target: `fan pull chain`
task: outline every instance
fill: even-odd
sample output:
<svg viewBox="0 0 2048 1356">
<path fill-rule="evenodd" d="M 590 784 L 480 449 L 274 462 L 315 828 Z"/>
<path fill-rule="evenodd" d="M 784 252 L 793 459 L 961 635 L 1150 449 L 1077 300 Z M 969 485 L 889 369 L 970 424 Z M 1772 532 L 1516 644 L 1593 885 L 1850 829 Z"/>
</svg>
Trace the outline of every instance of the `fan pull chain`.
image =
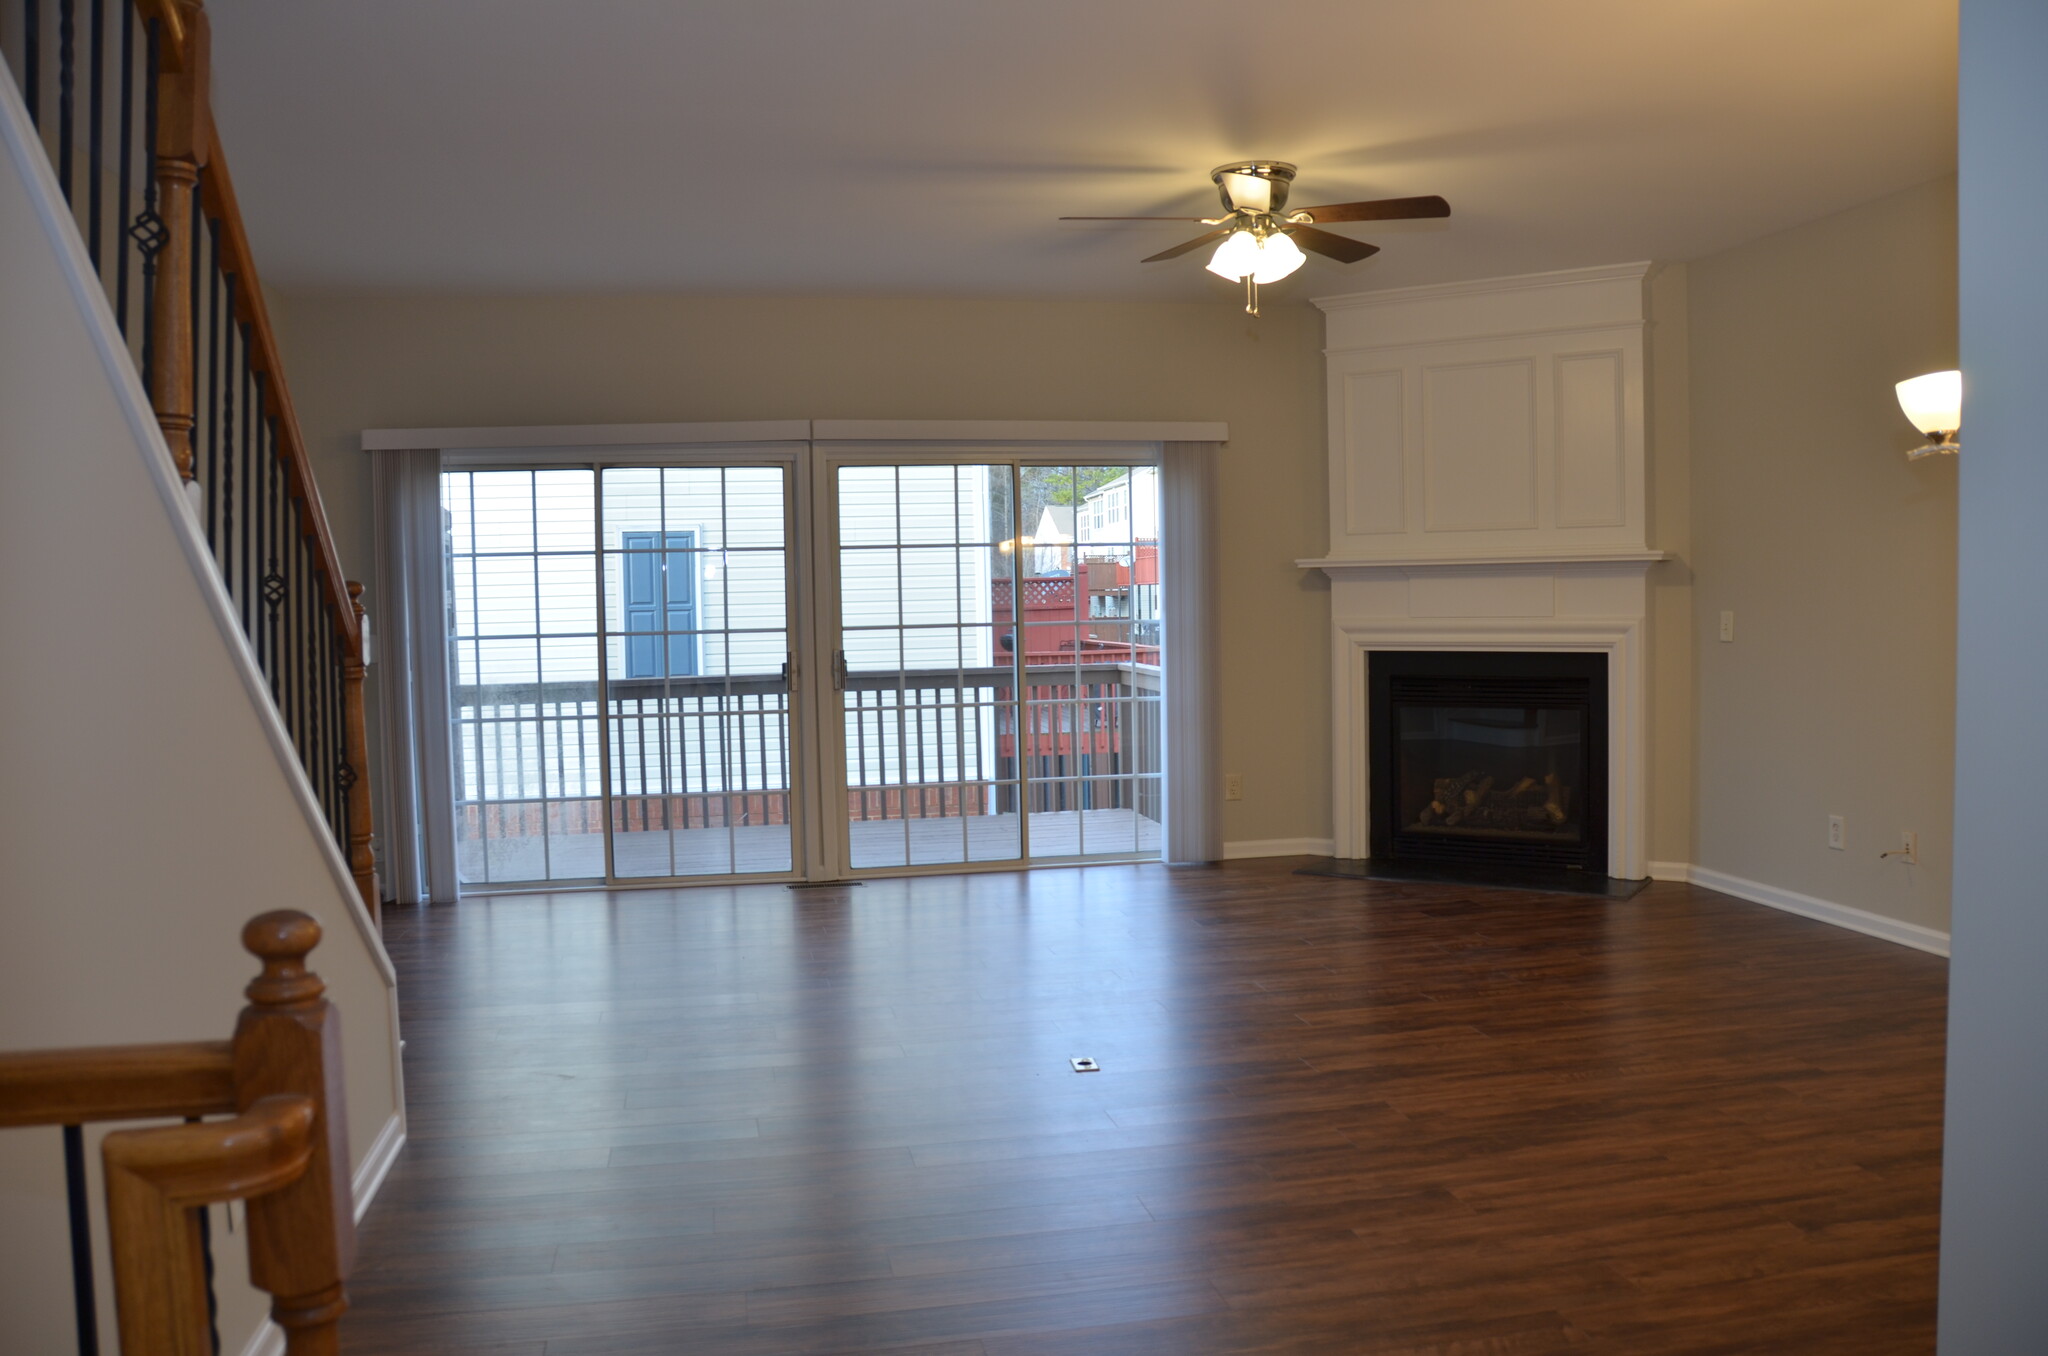
<svg viewBox="0 0 2048 1356">
<path fill-rule="evenodd" d="M 1259 315 L 1257 283 L 1253 274 L 1247 273 L 1244 279 L 1246 286 L 1246 299 L 1245 310 L 1247 314 L 1254 316 Z"/>
</svg>

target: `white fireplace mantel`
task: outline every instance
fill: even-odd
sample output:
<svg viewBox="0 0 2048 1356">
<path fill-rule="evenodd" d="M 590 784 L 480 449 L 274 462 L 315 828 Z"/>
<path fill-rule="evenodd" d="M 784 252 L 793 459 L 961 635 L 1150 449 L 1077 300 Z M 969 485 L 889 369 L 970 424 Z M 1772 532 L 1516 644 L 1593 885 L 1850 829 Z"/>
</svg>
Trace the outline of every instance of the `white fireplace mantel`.
<svg viewBox="0 0 2048 1356">
<path fill-rule="evenodd" d="M 1567 651 L 1605 654 L 1607 660 L 1609 785 L 1608 875 L 1634 880 L 1648 873 L 1646 637 L 1648 570 L 1663 553 L 1646 552 L 1629 559 L 1383 564 L 1360 566 L 1338 561 L 1301 561 L 1301 565 L 1325 569 L 1332 576 L 1333 806 L 1334 851 L 1338 857 L 1363 858 L 1370 853 L 1368 665 L 1374 651 Z"/>
<path fill-rule="evenodd" d="M 1667 554 L 1650 546 L 1644 377 L 1645 291 L 1650 265 L 1628 265 L 1326 298 L 1330 457 L 1330 555 L 1296 563 L 1326 572 L 1332 581 L 1334 848 L 1340 858 L 1370 855 L 1368 664 L 1373 651 L 1572 651 L 1605 654 L 1608 673 L 1609 875 L 1639 879 L 1647 869 L 1647 628 L 1650 569 Z"/>
</svg>

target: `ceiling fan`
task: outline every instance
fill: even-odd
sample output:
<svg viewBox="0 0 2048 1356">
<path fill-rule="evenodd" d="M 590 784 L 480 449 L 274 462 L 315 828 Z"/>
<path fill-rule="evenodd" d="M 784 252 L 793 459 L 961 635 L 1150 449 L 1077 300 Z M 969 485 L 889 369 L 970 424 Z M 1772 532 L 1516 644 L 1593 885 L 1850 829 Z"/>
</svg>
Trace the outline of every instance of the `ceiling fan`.
<svg viewBox="0 0 2048 1356">
<path fill-rule="evenodd" d="M 1217 275 L 1246 285 L 1246 312 L 1258 315 L 1257 288 L 1288 276 L 1304 263 L 1303 249 L 1349 264 L 1376 254 L 1379 247 L 1316 228 L 1321 223 L 1448 217 L 1451 209 L 1443 198 L 1435 195 L 1338 204 L 1286 211 L 1286 201 L 1297 167 L 1291 163 L 1261 160 L 1227 164 L 1210 172 L 1226 210 L 1221 217 L 1061 217 L 1070 221 L 1192 221 L 1218 228 L 1144 259 L 1148 263 L 1175 258 L 1216 241 L 1222 242 L 1205 267 Z"/>
</svg>

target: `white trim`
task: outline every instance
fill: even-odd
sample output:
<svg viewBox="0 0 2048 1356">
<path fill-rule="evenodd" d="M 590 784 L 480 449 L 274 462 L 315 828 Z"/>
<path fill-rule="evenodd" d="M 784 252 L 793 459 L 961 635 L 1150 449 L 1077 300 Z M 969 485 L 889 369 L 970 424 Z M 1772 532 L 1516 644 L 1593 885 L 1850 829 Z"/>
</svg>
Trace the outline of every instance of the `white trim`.
<svg viewBox="0 0 2048 1356">
<path fill-rule="evenodd" d="M 785 420 L 576 425 L 369 429 L 362 432 L 359 444 L 364 451 L 432 449 L 559 448 L 833 440 L 857 441 L 1108 442 L 1228 441 L 1228 426 L 1220 422 L 1176 421 L 933 420 Z"/>
<path fill-rule="evenodd" d="M 1064 442 L 1111 442 L 1162 443 L 1175 441 L 1221 443 L 1230 437 L 1225 422 L 1168 421 L 953 420 L 860 420 L 818 419 L 810 422 L 810 436 L 816 440 L 867 441 Z"/>
<path fill-rule="evenodd" d="M 353 1212 L 355 1222 L 360 1224 L 407 1140 L 407 1128 L 402 1108 L 391 1115 L 356 1168 L 352 1178 Z"/>
<path fill-rule="evenodd" d="M 1310 299 L 1311 304 L 1325 312 L 1366 308 L 1417 301 L 1537 291 L 1550 288 L 1614 282 L 1641 282 L 1656 265 L 1652 260 L 1628 263 L 1532 273 L 1332 295 Z"/>
<path fill-rule="evenodd" d="M 1329 857 L 1334 855 L 1333 841 L 1328 838 L 1303 838 L 1235 841 L 1222 844 L 1222 860 L 1235 860 L 1293 856 L 1310 856 Z"/>
<path fill-rule="evenodd" d="M 780 420 L 586 425 L 371 429 L 361 432 L 362 451 L 435 449 L 627 446 L 676 444 L 804 441 L 812 434 L 807 420 Z"/>
<path fill-rule="evenodd" d="M 26 181 L 31 206 L 40 220 L 131 433 L 140 459 L 170 520 L 170 530 L 187 563 L 271 749 L 306 820 L 344 908 L 388 989 L 395 993 L 397 974 L 312 788 L 216 566 L 213 554 L 189 508 L 189 499 L 91 261 L 9 74 L 0 101 L 0 135 Z"/>
<path fill-rule="evenodd" d="M 1529 551 L 1480 555 L 1466 554 L 1423 555 L 1412 553 L 1381 558 L 1303 558 L 1295 562 L 1300 569 L 1320 569 L 1333 574 L 1340 570 L 1391 572 L 1396 573 L 1425 569 L 1438 574 L 1459 567 L 1493 569 L 1505 566 L 1530 565 L 1628 563 L 1653 563 L 1672 558 L 1667 551 L 1629 547 L 1612 548 L 1585 547 L 1561 549 L 1553 552 Z"/>
<path fill-rule="evenodd" d="M 1646 863 L 1646 870 L 1650 880 L 1685 883 L 1690 881 L 1692 868 L 1689 863 L 1652 860 Z"/>
<path fill-rule="evenodd" d="M 1950 934 L 1880 914 L 1693 865 L 1688 868 L 1689 880 L 1696 886 L 1947 958 L 1950 953 Z"/>
</svg>

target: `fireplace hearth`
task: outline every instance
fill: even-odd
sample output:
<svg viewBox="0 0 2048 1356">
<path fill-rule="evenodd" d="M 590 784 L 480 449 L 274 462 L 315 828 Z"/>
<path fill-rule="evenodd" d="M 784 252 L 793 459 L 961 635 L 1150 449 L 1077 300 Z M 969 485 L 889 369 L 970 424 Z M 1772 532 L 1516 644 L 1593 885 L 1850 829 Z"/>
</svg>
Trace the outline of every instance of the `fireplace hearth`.
<svg viewBox="0 0 2048 1356">
<path fill-rule="evenodd" d="M 1368 658 L 1371 848 L 1374 860 L 1448 866 L 1582 870 L 1604 875 L 1607 867 L 1607 662 L 1604 655 L 1560 652 L 1374 651 Z"/>
</svg>

